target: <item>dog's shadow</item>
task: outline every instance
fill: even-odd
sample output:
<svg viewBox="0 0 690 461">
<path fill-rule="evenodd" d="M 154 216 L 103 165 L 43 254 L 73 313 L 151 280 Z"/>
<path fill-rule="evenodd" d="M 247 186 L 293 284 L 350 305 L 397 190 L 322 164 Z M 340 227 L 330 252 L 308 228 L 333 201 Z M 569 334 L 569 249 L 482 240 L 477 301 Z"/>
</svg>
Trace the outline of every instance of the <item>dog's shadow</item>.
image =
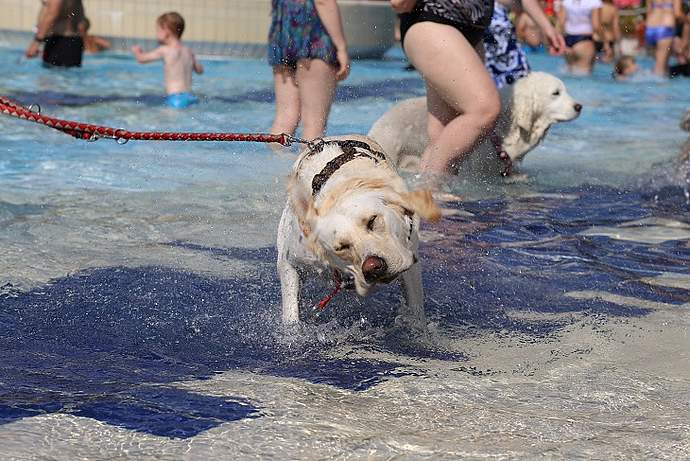
<svg viewBox="0 0 690 461">
<path fill-rule="evenodd" d="M 398 364 L 372 360 L 342 360 L 325 357 L 323 345 L 308 341 L 286 347 L 282 344 L 277 321 L 278 286 L 274 275 L 260 284 L 254 279 L 216 279 L 159 267 L 112 267 L 92 270 L 58 279 L 46 286 L 21 293 L 6 284 L 0 291 L 0 348 L 3 352 L 3 364 L 0 368 L 0 424 L 45 413 L 63 412 L 90 417 L 122 427 L 169 437 L 188 437 L 227 421 L 260 416 L 261 410 L 242 396 L 212 397 L 167 387 L 167 383 L 189 379 L 204 379 L 224 370 L 248 370 L 280 377 L 297 377 L 354 391 L 362 391 L 392 376 L 403 374 Z"/>
</svg>

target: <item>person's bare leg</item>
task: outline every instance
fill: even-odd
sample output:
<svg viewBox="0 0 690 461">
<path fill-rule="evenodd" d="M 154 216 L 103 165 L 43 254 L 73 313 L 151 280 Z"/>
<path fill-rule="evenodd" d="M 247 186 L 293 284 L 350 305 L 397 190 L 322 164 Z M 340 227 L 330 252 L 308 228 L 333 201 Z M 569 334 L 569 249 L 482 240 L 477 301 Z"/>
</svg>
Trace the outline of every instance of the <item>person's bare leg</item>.
<svg viewBox="0 0 690 461">
<path fill-rule="evenodd" d="M 286 66 L 277 66 L 273 68 L 275 93 L 275 107 L 276 111 L 274 121 L 271 128 L 271 133 L 278 134 L 285 133 L 293 136 L 300 119 L 300 114 L 299 93 L 293 70 Z"/>
<path fill-rule="evenodd" d="M 596 53 L 594 42 L 590 40 L 584 40 L 577 43 L 573 46 L 573 52 L 576 57 L 571 67 L 571 71 L 582 74 L 591 74 L 593 69 L 594 60 Z"/>
<path fill-rule="evenodd" d="M 664 39 L 657 42 L 655 53 L 655 61 L 654 74 L 661 76 L 666 76 L 668 73 L 668 64 L 671 52 L 672 38 Z"/>
<path fill-rule="evenodd" d="M 564 56 L 565 61 L 569 71 L 572 71 L 573 66 L 577 61 L 577 55 L 572 47 L 568 47 L 565 51 L 563 56 Z"/>
<path fill-rule="evenodd" d="M 453 162 L 470 152 L 475 145 L 491 130 L 500 111 L 500 101 L 497 90 L 481 59 L 475 50 L 460 32 L 451 26 L 428 22 L 421 22 L 412 26 L 405 36 L 405 52 L 412 63 L 420 72 L 427 83 L 428 92 L 429 116 L 428 128 L 430 136 L 435 138 L 424 151 L 420 164 L 421 171 L 432 175 L 443 174 L 450 172 Z M 453 113 L 457 114 L 454 118 L 447 120 Z M 443 128 L 437 133 L 439 125 Z"/>
<path fill-rule="evenodd" d="M 427 102 L 427 132 L 430 143 L 435 142 L 447 124 L 460 115 L 460 114 L 445 102 L 428 83 L 426 86 Z"/>
<path fill-rule="evenodd" d="M 311 60 L 299 60 L 296 75 L 299 90 L 303 129 L 303 137 L 308 140 L 314 139 L 324 135 L 328 117 L 336 88 L 336 69 L 318 58 Z"/>
</svg>

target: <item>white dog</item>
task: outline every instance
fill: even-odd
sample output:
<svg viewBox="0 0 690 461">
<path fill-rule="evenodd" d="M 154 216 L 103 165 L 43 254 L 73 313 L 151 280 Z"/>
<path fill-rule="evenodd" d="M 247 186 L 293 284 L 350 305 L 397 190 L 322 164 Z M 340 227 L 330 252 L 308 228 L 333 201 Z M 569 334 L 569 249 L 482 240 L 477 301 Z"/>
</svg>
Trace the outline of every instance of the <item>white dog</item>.
<svg viewBox="0 0 690 461">
<path fill-rule="evenodd" d="M 572 120 L 580 115 L 582 106 L 569 95 L 563 82 L 554 76 L 543 72 L 534 72 L 501 90 L 502 109 L 493 132 L 455 167 L 474 176 L 510 175 L 512 164 L 519 161 L 542 140 L 550 126 L 555 123 Z M 417 168 L 420 156 L 429 142 L 426 129 L 427 119 L 426 101 L 424 97 L 405 100 L 396 105 L 375 122 L 368 135 L 379 143 L 392 161 L 402 169 L 413 170 Z"/>
<path fill-rule="evenodd" d="M 282 316 L 285 323 L 299 322 L 300 278 L 308 267 L 316 268 L 320 273 L 333 274 L 337 284 L 352 284 L 359 295 L 364 297 L 375 284 L 390 282 L 401 276 L 405 300 L 401 313 L 402 319 L 413 324 L 424 320 L 420 262 L 418 258 L 418 233 L 420 216 L 432 220 L 440 219 L 440 211 L 434 203 L 428 191 L 409 191 L 393 164 L 389 163 L 380 146 L 366 136 L 354 136 L 325 138 L 301 152 L 293 168 L 288 189 L 288 200 L 279 224 L 277 240 L 278 258 L 277 265 L 281 283 L 282 301 Z"/>
</svg>

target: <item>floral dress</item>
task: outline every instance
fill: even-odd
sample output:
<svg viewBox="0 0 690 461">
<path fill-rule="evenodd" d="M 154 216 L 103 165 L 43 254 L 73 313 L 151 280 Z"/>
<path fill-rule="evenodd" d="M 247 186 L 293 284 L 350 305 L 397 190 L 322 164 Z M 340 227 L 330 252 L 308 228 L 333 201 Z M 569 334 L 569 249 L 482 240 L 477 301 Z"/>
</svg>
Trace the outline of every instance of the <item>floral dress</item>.
<svg viewBox="0 0 690 461">
<path fill-rule="evenodd" d="M 283 65 L 295 68 L 299 59 L 320 59 L 331 65 L 337 65 L 337 56 L 335 47 L 332 41 L 319 17 L 313 0 L 272 0 L 272 20 L 269 33 L 268 56 L 268 61 L 271 66 Z"/>
<path fill-rule="evenodd" d="M 518 79 L 528 75 L 530 68 L 525 54 L 517 40 L 515 29 L 509 17 L 507 8 L 496 2 L 494 9 L 492 20 L 484 35 L 485 61 L 485 66 L 494 80 L 498 88 L 514 83 Z"/>
</svg>

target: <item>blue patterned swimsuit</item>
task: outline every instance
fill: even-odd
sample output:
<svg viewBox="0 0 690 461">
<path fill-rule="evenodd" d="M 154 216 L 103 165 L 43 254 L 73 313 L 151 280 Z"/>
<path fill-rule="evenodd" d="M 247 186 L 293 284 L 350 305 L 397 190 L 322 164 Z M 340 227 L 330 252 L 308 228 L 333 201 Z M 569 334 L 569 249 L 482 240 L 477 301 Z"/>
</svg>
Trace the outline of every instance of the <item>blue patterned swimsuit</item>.
<svg viewBox="0 0 690 461">
<path fill-rule="evenodd" d="M 313 0 L 272 0 L 272 21 L 269 33 L 268 56 L 268 61 L 271 66 L 283 65 L 295 68 L 299 59 L 320 59 L 331 65 L 338 65 L 337 56 L 335 47 L 332 41 L 319 17 Z"/>
<path fill-rule="evenodd" d="M 484 36 L 485 58 L 485 66 L 494 80 L 498 88 L 508 85 L 529 74 L 530 70 L 526 55 L 518 42 L 514 26 L 510 20 L 507 8 L 496 2 L 494 9 L 492 20 Z"/>
</svg>

